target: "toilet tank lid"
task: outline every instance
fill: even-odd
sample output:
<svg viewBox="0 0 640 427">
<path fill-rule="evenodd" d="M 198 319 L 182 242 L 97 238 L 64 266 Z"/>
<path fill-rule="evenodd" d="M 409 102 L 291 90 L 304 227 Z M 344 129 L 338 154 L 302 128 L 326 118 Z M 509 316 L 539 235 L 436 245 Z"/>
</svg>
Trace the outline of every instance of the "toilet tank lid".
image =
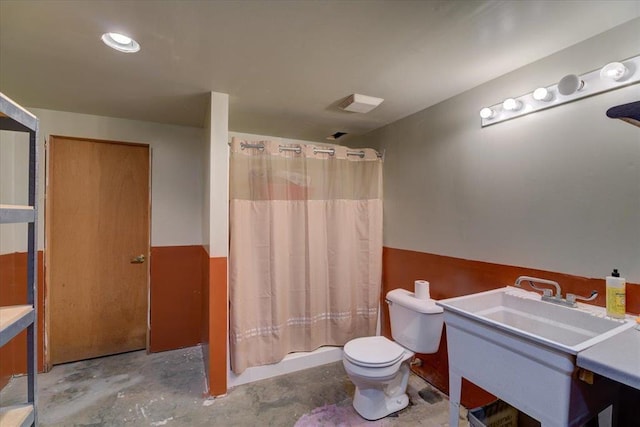
<svg viewBox="0 0 640 427">
<path fill-rule="evenodd" d="M 443 307 L 437 306 L 435 300 L 431 299 L 425 300 L 419 299 L 414 296 L 414 293 L 404 289 L 395 289 L 388 292 L 385 298 L 392 303 L 396 303 L 404 307 L 417 312 L 425 314 L 437 314 L 443 312 Z"/>
</svg>

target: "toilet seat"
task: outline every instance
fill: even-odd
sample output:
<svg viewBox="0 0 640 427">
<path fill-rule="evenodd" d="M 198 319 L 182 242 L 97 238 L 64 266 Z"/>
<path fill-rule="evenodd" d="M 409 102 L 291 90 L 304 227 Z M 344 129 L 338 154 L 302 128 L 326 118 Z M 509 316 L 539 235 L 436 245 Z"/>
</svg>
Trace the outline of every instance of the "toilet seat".
<svg viewBox="0 0 640 427">
<path fill-rule="evenodd" d="M 384 368 L 395 364 L 403 358 L 406 350 L 401 346 L 383 336 L 373 336 L 354 339 L 345 344 L 343 351 L 344 357 L 353 364 L 363 367 L 378 368 Z"/>
</svg>

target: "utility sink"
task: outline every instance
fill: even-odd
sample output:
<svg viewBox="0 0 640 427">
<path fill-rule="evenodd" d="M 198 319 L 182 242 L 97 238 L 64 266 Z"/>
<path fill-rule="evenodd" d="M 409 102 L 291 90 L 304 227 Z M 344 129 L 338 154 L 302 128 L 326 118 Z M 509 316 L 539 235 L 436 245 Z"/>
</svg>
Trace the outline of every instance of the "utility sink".
<svg viewBox="0 0 640 427">
<path fill-rule="evenodd" d="M 601 377 L 590 383 L 581 380 L 576 362 L 576 354 L 595 344 L 634 326 L 632 322 L 607 318 L 603 308 L 580 304 L 575 307 L 568 307 L 541 300 L 540 294 L 513 287 L 507 287 L 494 290 L 438 301 L 444 310 L 444 321 L 446 326 L 449 370 L 450 427 L 458 427 L 462 379 L 465 378 L 541 422 L 543 427 L 579 427 L 615 401 L 618 384 Z"/>
<path fill-rule="evenodd" d="M 481 322 L 574 355 L 583 350 L 620 332 L 633 326 L 632 323 L 605 317 L 602 309 L 586 305 L 576 308 L 572 308 L 542 301 L 537 293 L 529 292 L 513 287 L 504 288 L 440 301 L 439 305 L 458 314 L 474 318 Z"/>
</svg>

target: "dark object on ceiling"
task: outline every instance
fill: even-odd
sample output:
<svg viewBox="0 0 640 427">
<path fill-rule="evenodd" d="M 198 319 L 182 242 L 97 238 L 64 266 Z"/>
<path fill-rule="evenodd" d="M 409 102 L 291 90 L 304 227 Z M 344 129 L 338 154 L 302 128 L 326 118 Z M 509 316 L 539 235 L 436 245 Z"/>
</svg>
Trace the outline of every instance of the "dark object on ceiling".
<svg viewBox="0 0 640 427">
<path fill-rule="evenodd" d="M 611 118 L 621 119 L 636 126 L 640 127 L 640 101 L 630 103 L 621 105 L 609 108 L 606 113 L 607 116 Z"/>
</svg>

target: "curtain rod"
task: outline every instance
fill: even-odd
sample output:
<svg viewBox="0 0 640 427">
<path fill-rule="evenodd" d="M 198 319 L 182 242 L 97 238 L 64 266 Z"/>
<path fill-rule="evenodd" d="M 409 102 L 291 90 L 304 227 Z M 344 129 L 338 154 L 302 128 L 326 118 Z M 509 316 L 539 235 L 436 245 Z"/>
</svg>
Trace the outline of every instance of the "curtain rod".
<svg viewBox="0 0 640 427">
<path fill-rule="evenodd" d="M 264 144 L 258 143 L 259 144 L 244 143 L 240 143 L 242 151 L 247 148 L 252 149 L 264 150 Z M 279 151 L 293 151 L 299 154 L 302 150 L 300 146 L 295 146 L 279 145 Z M 316 148 L 314 146 L 314 154 L 320 153 L 324 153 L 328 154 L 332 156 L 335 154 L 335 149 L 331 148 L 326 149 Z M 346 154 L 349 156 L 357 156 L 364 159 L 365 154 L 363 150 L 358 151 L 348 150 Z M 377 158 L 383 158 L 383 154 L 376 151 Z"/>
</svg>

